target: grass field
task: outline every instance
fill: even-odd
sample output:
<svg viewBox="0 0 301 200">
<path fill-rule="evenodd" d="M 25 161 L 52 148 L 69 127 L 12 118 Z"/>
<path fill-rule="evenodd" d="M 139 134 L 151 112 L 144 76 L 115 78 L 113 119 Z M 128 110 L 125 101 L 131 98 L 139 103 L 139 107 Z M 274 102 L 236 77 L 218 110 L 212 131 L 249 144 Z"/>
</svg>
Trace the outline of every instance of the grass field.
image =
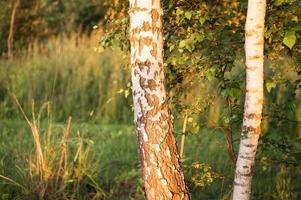
<svg viewBox="0 0 301 200">
<path fill-rule="evenodd" d="M 24 120 L 19 121 L 5 121 L 1 123 L 0 149 L 0 174 L 6 177 L 0 178 L 1 199 L 33 199 L 41 195 L 55 195 L 55 199 L 138 199 L 143 199 L 143 192 L 141 183 L 135 133 L 131 125 L 80 123 L 71 124 L 70 134 L 67 140 L 68 152 L 68 157 L 58 189 L 52 188 L 55 175 L 49 175 L 42 181 L 35 165 L 36 161 L 35 143 L 28 125 Z M 233 175 L 233 166 L 226 152 L 226 146 L 222 133 L 204 130 L 196 135 L 189 136 L 186 145 L 185 154 L 187 158 L 184 163 L 184 169 L 193 199 L 228 199 L 230 194 Z M 300 172 L 293 168 L 278 167 L 272 165 L 267 169 L 257 168 L 255 172 L 253 191 L 253 199 L 288 199 L 300 199 L 300 189 L 299 180 L 293 177 L 300 176 Z M 40 137 L 46 168 L 52 171 L 57 168 L 55 155 L 61 153 L 62 137 L 66 124 L 53 124 L 45 121 L 39 125 Z M 208 165 L 198 168 L 190 166 L 196 161 Z M 46 191 L 36 187 L 45 185 Z M 197 177 L 198 182 L 193 181 L 193 177 Z"/>
<path fill-rule="evenodd" d="M 63 36 L 53 39 L 44 44 L 33 44 L 32 48 L 20 53 L 14 61 L 0 59 L 0 200 L 36 200 L 40 199 L 51 200 L 87 200 L 93 199 L 128 200 L 126 199 L 139 200 L 144 199 L 136 141 L 133 125 L 133 115 L 129 93 L 129 72 L 123 59 L 123 54 L 118 51 L 105 51 L 100 54 L 94 51 L 99 37 L 81 37 L 74 35 L 70 37 Z M 301 200 L 300 163 L 291 164 L 291 155 L 296 154 L 295 158 L 301 155 L 299 130 L 295 124 L 288 126 L 285 121 L 280 121 L 284 124 L 281 129 L 269 125 L 261 140 L 273 140 L 270 147 L 267 142 L 260 142 L 256 163 L 255 174 L 252 189 L 252 200 Z M 193 199 L 200 200 L 225 200 L 230 198 L 234 171 L 233 164 L 227 152 L 227 145 L 224 133 L 207 125 L 194 134 L 189 134 L 185 146 L 185 159 L 183 163 L 184 174 Z M 175 132 L 179 142 L 182 120 L 175 112 Z M 234 131 L 236 141 L 234 145 L 236 152 L 241 128 L 237 127 Z M 270 162 L 268 158 L 274 158 L 275 162 Z"/>
</svg>

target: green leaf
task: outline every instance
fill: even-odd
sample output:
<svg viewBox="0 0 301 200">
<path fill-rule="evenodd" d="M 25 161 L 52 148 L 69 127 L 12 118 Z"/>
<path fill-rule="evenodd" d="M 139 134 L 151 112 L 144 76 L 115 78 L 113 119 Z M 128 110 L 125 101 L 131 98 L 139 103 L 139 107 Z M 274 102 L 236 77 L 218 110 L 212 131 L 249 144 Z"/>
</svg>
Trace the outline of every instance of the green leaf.
<svg viewBox="0 0 301 200">
<path fill-rule="evenodd" d="M 213 80 L 214 76 L 215 78 L 216 73 L 216 69 L 212 68 L 211 68 L 205 72 L 205 74 L 207 78 L 209 81 Z"/>
<path fill-rule="evenodd" d="M 125 90 L 124 93 L 124 97 L 127 98 L 130 92 L 128 91 L 130 90 Z"/>
<path fill-rule="evenodd" d="M 264 36 L 267 40 L 271 35 L 271 34 L 275 32 L 275 29 L 273 28 L 267 30 L 265 30 L 264 35 Z"/>
<path fill-rule="evenodd" d="M 200 128 L 200 127 L 195 121 L 192 125 L 191 129 L 190 127 L 190 132 L 193 134 L 195 134 L 199 132 Z"/>
<path fill-rule="evenodd" d="M 270 93 L 271 90 L 276 87 L 276 82 L 275 82 L 268 80 L 265 85 L 268 92 Z"/>
<path fill-rule="evenodd" d="M 223 97 L 227 97 L 227 89 L 222 89 L 221 92 L 221 96 Z"/>
<path fill-rule="evenodd" d="M 9 198 L 9 194 L 2 194 L 1 196 L 1 200 L 8 200 Z"/>
<path fill-rule="evenodd" d="M 206 20 L 206 18 L 205 17 L 201 17 L 200 19 L 199 17 L 199 21 L 202 26 Z"/>
<path fill-rule="evenodd" d="M 180 64 L 181 65 L 185 63 L 185 57 L 182 56 L 178 58 L 177 63 L 178 64 Z"/>
<path fill-rule="evenodd" d="M 284 39 L 283 37 L 283 42 L 288 48 L 292 49 L 295 44 L 297 40 L 296 36 L 295 35 L 295 31 L 291 30 L 292 31 L 287 31 L 285 34 Z"/>
<path fill-rule="evenodd" d="M 193 122 L 193 118 L 191 117 L 190 117 L 186 120 L 190 123 Z"/>
<path fill-rule="evenodd" d="M 275 0 L 275 4 L 278 6 L 280 6 L 284 4 L 290 4 L 295 0 Z"/>
<path fill-rule="evenodd" d="M 233 88 L 226 88 L 221 91 L 221 95 L 224 97 L 230 97 L 234 98 L 238 100 L 240 100 L 241 96 L 241 92 L 240 88 L 236 88 L 232 87 Z"/>
<path fill-rule="evenodd" d="M 125 18 L 122 18 L 121 23 L 123 24 L 127 24 L 129 19 L 127 17 L 123 17 Z"/>
<path fill-rule="evenodd" d="M 174 49 L 175 45 L 173 44 L 169 46 L 169 50 L 170 52 Z"/>
<path fill-rule="evenodd" d="M 230 121 L 231 120 L 230 117 L 226 116 L 225 115 L 224 119 L 223 119 L 225 124 L 228 124 Z"/>
<path fill-rule="evenodd" d="M 184 12 L 182 9 L 178 8 L 177 7 L 176 14 L 177 16 L 182 15 Z"/>
<path fill-rule="evenodd" d="M 179 48 L 184 48 L 186 45 L 186 41 L 185 40 L 181 40 L 179 43 Z"/>
<path fill-rule="evenodd" d="M 239 88 L 231 88 L 227 91 L 229 96 L 239 100 L 240 98 L 240 96 L 241 92 Z"/>
<path fill-rule="evenodd" d="M 196 41 L 192 39 L 194 38 L 188 38 L 185 43 L 185 48 L 190 52 L 192 52 L 195 48 L 194 41 Z"/>
<path fill-rule="evenodd" d="M 189 12 L 185 12 L 185 18 L 189 20 L 192 18 L 192 11 L 187 11 Z"/>
<path fill-rule="evenodd" d="M 195 42 L 202 42 L 203 41 L 205 37 L 203 32 L 197 32 L 199 33 L 194 33 L 193 36 L 194 41 L 195 39 Z"/>
<path fill-rule="evenodd" d="M 119 89 L 121 90 L 117 91 L 118 94 L 123 93 L 125 91 L 123 89 Z"/>
<path fill-rule="evenodd" d="M 298 16 L 294 15 L 293 15 L 291 20 L 295 22 L 298 22 Z"/>
<path fill-rule="evenodd" d="M 301 31 L 301 26 L 296 26 L 291 29 L 293 31 Z"/>
<path fill-rule="evenodd" d="M 119 47 L 120 41 L 121 40 L 116 39 L 112 39 L 111 42 L 111 46 L 114 48 Z"/>
</svg>

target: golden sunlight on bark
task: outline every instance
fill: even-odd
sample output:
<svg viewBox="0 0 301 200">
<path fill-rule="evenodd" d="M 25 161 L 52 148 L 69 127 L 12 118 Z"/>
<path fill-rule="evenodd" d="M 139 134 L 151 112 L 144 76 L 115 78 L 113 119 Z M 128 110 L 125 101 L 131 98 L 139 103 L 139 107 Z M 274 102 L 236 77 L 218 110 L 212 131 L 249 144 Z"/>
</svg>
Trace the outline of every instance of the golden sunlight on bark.
<svg viewBox="0 0 301 200">
<path fill-rule="evenodd" d="M 189 193 L 184 181 L 184 177 L 180 165 L 175 138 L 173 134 L 173 128 L 172 119 L 166 99 L 166 94 L 164 86 L 163 51 L 162 24 L 162 16 L 163 12 L 160 4 L 160 0 L 147 1 L 141 0 L 130 0 L 130 7 L 129 11 L 130 17 L 131 64 L 132 72 L 133 95 L 134 105 L 136 130 L 138 137 L 140 156 L 145 192 L 147 200 L 175 200 L 190 199 Z"/>
</svg>

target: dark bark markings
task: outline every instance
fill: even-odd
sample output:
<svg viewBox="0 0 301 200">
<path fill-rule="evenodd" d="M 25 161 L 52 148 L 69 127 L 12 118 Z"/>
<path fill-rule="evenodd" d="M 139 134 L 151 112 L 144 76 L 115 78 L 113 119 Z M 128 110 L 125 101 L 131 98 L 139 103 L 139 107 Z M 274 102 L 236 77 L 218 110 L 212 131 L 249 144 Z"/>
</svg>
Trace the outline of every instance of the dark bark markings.
<svg viewBox="0 0 301 200">
<path fill-rule="evenodd" d="M 162 44 L 157 44 L 157 41 L 162 42 L 162 15 L 155 9 L 151 9 L 151 23 L 144 21 L 142 26 L 132 28 L 130 38 L 132 47 L 138 45 L 138 52 L 140 57 L 146 47 L 151 47 L 149 54 L 154 58 L 147 59 L 143 61 L 138 60 L 135 56 L 135 52 L 132 52 L 132 59 L 134 59 L 132 66 L 133 86 L 134 103 L 139 105 L 139 111 L 135 109 L 135 115 L 138 116 L 136 120 L 136 128 L 138 136 L 138 142 L 140 146 L 140 156 L 146 195 L 147 199 L 190 199 L 187 188 L 184 182 L 184 178 L 180 167 L 175 138 L 173 135 L 172 118 L 166 101 L 164 85 L 164 77 L 162 59 Z M 130 12 L 145 12 L 149 9 L 137 7 L 137 0 L 134 7 L 130 8 Z M 158 36 L 156 41 L 151 37 L 140 36 L 142 32 L 147 32 L 151 31 Z M 156 95 L 162 93 L 164 98 L 162 99 Z M 139 79 L 138 85 L 133 79 Z"/>
</svg>

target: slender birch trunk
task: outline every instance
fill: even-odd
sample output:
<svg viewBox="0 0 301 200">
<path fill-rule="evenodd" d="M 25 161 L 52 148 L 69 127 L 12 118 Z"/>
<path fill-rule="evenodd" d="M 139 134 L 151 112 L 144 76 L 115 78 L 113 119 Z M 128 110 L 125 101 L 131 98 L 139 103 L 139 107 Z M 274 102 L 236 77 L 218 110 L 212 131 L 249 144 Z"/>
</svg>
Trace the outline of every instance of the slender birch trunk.
<svg viewBox="0 0 301 200">
<path fill-rule="evenodd" d="M 233 200 L 250 200 L 251 187 L 255 158 L 259 136 L 261 132 L 260 126 L 262 117 L 263 97 L 263 65 L 264 57 L 263 53 L 264 47 L 264 22 L 266 7 L 266 0 L 248 0 L 248 6 L 247 17 L 245 29 L 245 42 L 246 64 L 246 93 L 244 111 L 244 116 L 242 130 L 242 137 L 240 142 L 239 153 L 237 160 L 234 183 L 233 196 Z"/>
<path fill-rule="evenodd" d="M 182 200 L 190 199 L 189 193 L 184 181 L 184 177 L 180 165 L 175 138 L 173 134 L 173 130 L 172 119 L 166 99 L 166 94 L 164 84 L 163 51 L 162 20 L 163 11 L 160 4 L 160 0 L 129 0 L 130 4 L 129 15 L 130 13 L 130 31 L 131 53 L 132 87 L 134 106 L 134 120 L 138 137 L 139 149 L 145 193 L 147 200 Z"/>
</svg>

